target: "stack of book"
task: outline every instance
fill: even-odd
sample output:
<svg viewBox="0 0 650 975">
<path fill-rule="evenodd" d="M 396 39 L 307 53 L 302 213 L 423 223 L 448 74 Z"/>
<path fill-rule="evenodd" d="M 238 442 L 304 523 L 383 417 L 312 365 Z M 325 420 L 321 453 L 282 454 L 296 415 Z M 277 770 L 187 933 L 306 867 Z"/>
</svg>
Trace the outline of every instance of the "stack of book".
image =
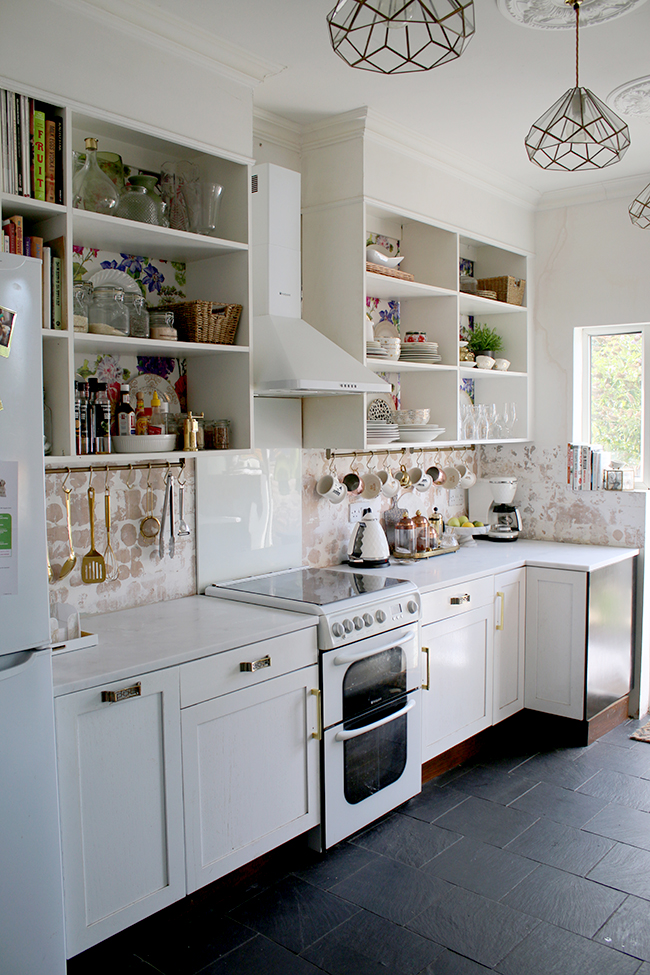
<svg viewBox="0 0 650 975">
<path fill-rule="evenodd" d="M 63 204 L 63 121 L 58 109 L 53 106 L 14 92 L 0 89 L 0 136 L 2 143 L 2 186 L 5 193 L 55 203 Z"/>
<path fill-rule="evenodd" d="M 573 490 L 599 490 L 603 489 L 604 471 L 611 464 L 611 453 L 606 451 L 599 445 L 581 444 L 568 443 L 567 454 L 567 483 Z"/>
<path fill-rule="evenodd" d="M 43 328 L 64 329 L 64 279 L 64 263 L 65 246 L 63 236 L 44 243 L 43 237 L 28 235 L 25 231 L 23 217 L 19 214 L 2 221 L 4 251 L 36 258 L 42 260 L 42 279 L 43 285 L 42 296 Z"/>
</svg>

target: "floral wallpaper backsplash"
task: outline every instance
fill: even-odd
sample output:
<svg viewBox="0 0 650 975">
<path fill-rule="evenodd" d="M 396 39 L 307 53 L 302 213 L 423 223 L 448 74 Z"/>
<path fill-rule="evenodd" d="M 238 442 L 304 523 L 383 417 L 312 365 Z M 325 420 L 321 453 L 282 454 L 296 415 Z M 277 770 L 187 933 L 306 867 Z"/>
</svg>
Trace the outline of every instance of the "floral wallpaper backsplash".
<svg viewBox="0 0 650 975">
<path fill-rule="evenodd" d="M 163 304 L 185 299 L 186 265 L 180 262 L 174 262 L 147 257 L 106 251 L 73 245 L 73 278 L 75 282 L 89 279 L 99 271 L 113 269 L 128 274 L 138 286 L 148 305 Z"/>
<path fill-rule="evenodd" d="M 381 450 L 374 457 L 360 456 L 356 460 L 352 457 L 336 457 L 330 462 L 322 450 L 303 450 L 303 564 L 318 567 L 340 564 L 347 556 L 347 548 L 352 526 L 349 521 L 349 499 L 335 505 L 322 499 L 316 491 L 316 482 L 325 474 L 335 470 L 340 478 L 350 471 L 352 463 L 362 474 L 369 464 L 376 470 L 388 465 L 395 472 L 402 462 L 409 469 L 417 466 L 425 469 L 431 466 L 448 466 L 461 462 L 476 473 L 476 454 L 472 449 L 461 448 L 456 449 L 416 451 L 403 457 L 398 449 L 392 452 L 387 463 L 385 450 Z M 445 520 L 466 511 L 464 492 L 451 492 L 443 487 L 432 487 L 427 493 L 420 493 L 411 488 L 402 491 L 394 502 L 382 496 L 365 503 L 381 516 L 394 506 L 406 510 L 412 515 L 419 509 L 428 516 L 436 506 Z M 459 503 L 455 503 L 455 497 L 459 497 Z"/>
<path fill-rule="evenodd" d="M 523 538 L 549 540 L 562 542 L 644 548 L 645 542 L 645 516 L 646 492 L 574 491 L 567 484 L 566 445 L 549 448 L 539 448 L 533 445 L 510 446 L 502 445 L 491 447 L 480 447 L 478 460 L 481 477 L 488 477 L 493 475 L 516 476 L 518 481 L 515 501 L 520 504 Z"/>
<path fill-rule="evenodd" d="M 49 557 L 55 581 L 50 587 L 50 603 L 70 603 L 78 612 L 91 614 L 109 612 L 194 594 L 196 590 L 195 547 L 194 467 L 191 461 L 185 465 L 184 516 L 192 531 L 190 536 L 176 536 L 174 558 L 168 555 L 169 521 L 165 535 L 165 556 L 161 558 L 159 552 L 159 536 L 148 538 L 141 534 L 140 525 L 148 510 L 147 489 L 148 470 L 144 469 L 110 472 L 107 479 L 103 467 L 92 474 L 92 484 L 95 489 L 95 549 L 107 559 L 107 580 L 98 584 L 86 584 L 81 580 L 82 557 L 91 549 L 88 499 L 89 473 L 72 471 L 66 483 L 66 474 L 46 473 L 46 508 Z M 71 490 L 71 533 L 77 564 L 63 580 L 57 578 L 69 554 L 64 485 Z M 151 471 L 152 511 L 160 519 L 163 506 L 166 470 L 156 468 Z M 110 496 L 111 546 L 115 555 L 112 566 L 107 551 L 105 500 L 107 488 Z M 179 467 L 171 467 L 174 476 L 175 512 L 179 511 L 178 479 Z"/>
</svg>

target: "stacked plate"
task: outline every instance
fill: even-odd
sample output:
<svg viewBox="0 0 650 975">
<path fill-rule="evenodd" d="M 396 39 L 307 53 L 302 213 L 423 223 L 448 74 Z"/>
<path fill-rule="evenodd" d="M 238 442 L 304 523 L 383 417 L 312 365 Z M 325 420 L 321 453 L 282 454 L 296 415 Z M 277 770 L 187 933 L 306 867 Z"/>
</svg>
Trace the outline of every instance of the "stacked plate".
<svg viewBox="0 0 650 975">
<path fill-rule="evenodd" d="M 388 352 L 380 346 L 379 340 L 370 340 L 366 342 L 366 354 L 368 358 L 384 359 L 388 358 Z"/>
<path fill-rule="evenodd" d="M 434 363 L 441 362 L 442 358 L 438 353 L 438 343 L 434 342 L 419 342 L 415 343 L 406 343 L 402 345 L 399 357 L 400 361 L 422 363 Z"/>
<path fill-rule="evenodd" d="M 411 424 L 407 425 L 398 425 L 399 437 L 399 441 L 407 443 L 427 443 L 432 441 L 445 432 L 445 429 L 435 424 Z"/>
<path fill-rule="evenodd" d="M 400 430 L 396 423 L 371 421 L 367 421 L 367 442 L 370 444 L 386 444 L 394 442 L 400 439 Z"/>
</svg>

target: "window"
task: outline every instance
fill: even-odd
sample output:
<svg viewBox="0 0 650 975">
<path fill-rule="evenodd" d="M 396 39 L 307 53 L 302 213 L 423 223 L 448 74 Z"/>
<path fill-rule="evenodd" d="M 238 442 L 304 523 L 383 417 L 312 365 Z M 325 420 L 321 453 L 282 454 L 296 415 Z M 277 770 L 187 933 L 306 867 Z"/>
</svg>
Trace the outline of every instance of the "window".
<svg viewBox="0 0 650 975">
<path fill-rule="evenodd" d="M 644 406 L 646 399 L 646 389 L 650 391 L 650 376 L 646 374 L 650 357 L 646 352 L 646 343 L 650 341 L 650 324 L 618 326 L 605 326 L 575 329 L 575 365 L 574 440 L 600 446 L 611 454 L 612 460 L 634 469 L 638 486 L 650 485 L 650 424 L 644 422 Z"/>
</svg>

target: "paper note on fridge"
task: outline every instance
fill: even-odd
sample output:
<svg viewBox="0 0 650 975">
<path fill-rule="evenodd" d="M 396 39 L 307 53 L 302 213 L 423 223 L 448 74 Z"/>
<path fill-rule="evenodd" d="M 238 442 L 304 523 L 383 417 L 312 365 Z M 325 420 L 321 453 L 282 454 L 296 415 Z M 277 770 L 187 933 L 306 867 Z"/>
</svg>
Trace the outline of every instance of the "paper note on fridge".
<svg viewBox="0 0 650 975">
<path fill-rule="evenodd" d="M 16 595 L 18 591 L 18 583 L 17 560 L 18 556 L 17 543 L 18 479 L 18 466 L 17 462 L 0 461 L 0 595 Z"/>
</svg>

